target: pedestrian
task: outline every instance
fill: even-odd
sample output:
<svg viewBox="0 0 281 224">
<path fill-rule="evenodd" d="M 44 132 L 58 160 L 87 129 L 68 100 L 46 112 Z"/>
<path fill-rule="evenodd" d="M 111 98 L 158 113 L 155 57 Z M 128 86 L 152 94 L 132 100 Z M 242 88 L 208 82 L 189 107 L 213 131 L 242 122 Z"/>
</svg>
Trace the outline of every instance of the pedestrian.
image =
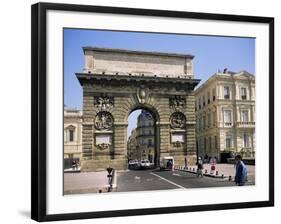
<svg viewBox="0 0 281 224">
<path fill-rule="evenodd" d="M 204 157 L 204 163 L 208 163 L 208 159 L 209 157 L 207 153 L 206 153 Z"/>
<path fill-rule="evenodd" d="M 184 169 L 187 169 L 187 158 L 186 155 L 184 160 L 185 164 Z"/>
<path fill-rule="evenodd" d="M 76 163 L 75 160 L 72 160 L 72 169 L 75 170 Z"/>
<path fill-rule="evenodd" d="M 242 162 L 242 158 L 241 155 L 236 155 L 235 160 L 236 158 L 236 168 L 235 183 L 239 186 L 244 186 L 246 181 L 247 181 L 247 168 L 243 161 Z"/>
<path fill-rule="evenodd" d="M 197 168 L 197 176 L 200 177 L 198 176 L 203 177 L 203 162 L 201 158 L 202 157 L 198 157 Z"/>
<path fill-rule="evenodd" d="M 78 170 L 79 166 L 79 162 L 78 158 L 75 162 L 75 170 Z"/>
<path fill-rule="evenodd" d="M 211 168 L 210 174 L 214 174 L 216 169 L 216 159 L 214 158 L 212 156 L 210 160 Z"/>
</svg>

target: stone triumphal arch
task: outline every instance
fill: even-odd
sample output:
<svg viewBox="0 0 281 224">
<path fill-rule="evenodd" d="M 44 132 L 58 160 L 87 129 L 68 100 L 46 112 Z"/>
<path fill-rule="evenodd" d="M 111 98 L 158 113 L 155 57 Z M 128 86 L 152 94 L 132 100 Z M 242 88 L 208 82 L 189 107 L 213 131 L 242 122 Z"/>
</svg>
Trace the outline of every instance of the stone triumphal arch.
<svg viewBox="0 0 281 224">
<path fill-rule="evenodd" d="M 82 72 L 76 75 L 83 89 L 83 121 L 82 144 L 82 159 L 81 163 L 83 171 L 92 171 L 104 169 L 110 166 L 116 169 L 127 169 L 127 135 L 128 117 L 131 112 L 137 109 L 147 109 L 153 114 L 155 121 L 156 146 L 156 166 L 163 156 L 174 156 L 176 164 L 183 164 L 186 156 L 188 164 L 194 164 L 196 160 L 195 119 L 194 88 L 200 81 L 194 78 L 192 63 L 193 56 L 182 54 L 137 51 L 91 47 L 84 47 L 85 64 Z"/>
</svg>

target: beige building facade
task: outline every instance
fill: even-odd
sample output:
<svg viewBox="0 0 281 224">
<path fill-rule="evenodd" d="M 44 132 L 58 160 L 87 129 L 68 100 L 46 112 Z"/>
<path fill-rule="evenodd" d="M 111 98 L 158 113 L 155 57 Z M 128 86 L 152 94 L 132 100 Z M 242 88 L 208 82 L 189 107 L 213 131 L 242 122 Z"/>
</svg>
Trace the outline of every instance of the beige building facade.
<svg viewBox="0 0 281 224">
<path fill-rule="evenodd" d="M 82 122 L 83 120 L 82 111 L 76 109 L 64 108 L 64 153 L 65 165 L 68 166 L 72 161 L 73 160 L 80 160 L 82 156 Z"/>
<path fill-rule="evenodd" d="M 139 160 L 140 156 L 141 157 L 139 149 L 138 151 L 137 140 L 137 132 L 135 127 L 133 130 L 132 128 L 131 134 L 128 139 L 127 148 L 128 152 L 127 150 L 128 160 L 135 160 L 135 159 Z"/>
<path fill-rule="evenodd" d="M 92 171 L 104 169 L 109 166 L 118 169 L 127 169 L 128 156 L 127 149 L 127 137 L 128 117 L 130 113 L 138 109 L 148 110 L 152 114 L 155 124 L 154 157 L 156 162 L 156 166 L 160 164 L 160 160 L 165 156 L 174 156 L 176 163 L 183 163 L 185 155 L 190 164 L 196 163 L 195 128 L 196 122 L 194 104 L 195 106 L 194 88 L 199 82 L 193 75 L 193 55 L 181 54 L 113 49 L 90 47 L 84 47 L 85 65 L 82 73 L 75 73 L 83 90 L 83 107 L 82 158 L 81 163 L 83 171 Z"/>
<path fill-rule="evenodd" d="M 227 162 L 228 157 L 232 157 L 236 154 L 240 154 L 246 159 L 255 159 L 255 77 L 251 74 L 245 71 L 235 73 L 226 71 L 222 73 L 217 73 L 212 76 L 195 91 L 195 95 L 196 101 L 195 105 L 197 126 L 196 124 L 196 134 L 198 155 L 204 157 L 206 154 L 211 157 L 217 157 L 222 162 Z"/>
<path fill-rule="evenodd" d="M 151 113 L 145 110 L 142 110 L 141 114 L 138 116 L 137 127 L 136 131 L 137 133 L 136 137 L 139 154 L 138 160 L 142 160 L 146 159 L 150 161 L 152 163 L 154 163 L 155 157 L 155 123 L 153 117 Z"/>
</svg>

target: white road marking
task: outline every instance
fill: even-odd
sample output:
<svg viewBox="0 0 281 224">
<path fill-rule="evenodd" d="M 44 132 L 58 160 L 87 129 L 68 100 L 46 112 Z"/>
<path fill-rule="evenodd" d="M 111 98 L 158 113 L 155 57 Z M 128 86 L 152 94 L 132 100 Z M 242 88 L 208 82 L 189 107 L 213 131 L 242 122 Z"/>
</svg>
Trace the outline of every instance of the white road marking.
<svg viewBox="0 0 281 224">
<path fill-rule="evenodd" d="M 176 176 L 182 176 L 180 174 L 174 173 L 171 175 Z"/>
<path fill-rule="evenodd" d="M 169 180 L 160 176 L 156 174 L 151 172 L 150 174 L 155 176 L 165 181 L 178 187 L 182 189 L 186 189 L 186 188 Z"/>
</svg>

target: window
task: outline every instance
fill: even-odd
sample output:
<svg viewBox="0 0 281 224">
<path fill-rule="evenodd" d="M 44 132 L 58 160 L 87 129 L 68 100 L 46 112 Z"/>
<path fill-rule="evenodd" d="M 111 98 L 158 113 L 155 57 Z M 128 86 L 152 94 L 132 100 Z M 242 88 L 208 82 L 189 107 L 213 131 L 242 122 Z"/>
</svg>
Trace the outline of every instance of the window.
<svg viewBox="0 0 281 224">
<path fill-rule="evenodd" d="M 213 126 L 216 127 L 216 112 L 213 112 Z"/>
<path fill-rule="evenodd" d="M 249 137 L 247 133 L 244 133 L 243 136 L 243 147 L 249 147 Z"/>
<path fill-rule="evenodd" d="M 152 135 L 152 130 L 149 130 L 149 135 Z"/>
<path fill-rule="evenodd" d="M 227 134 L 225 142 L 225 147 L 227 148 L 231 148 L 231 144 L 232 138 L 229 134 L 228 136 Z"/>
<path fill-rule="evenodd" d="M 225 125 L 231 125 L 232 121 L 231 120 L 231 110 L 225 110 L 224 113 L 224 121 Z"/>
<path fill-rule="evenodd" d="M 248 122 L 249 120 L 248 115 L 248 111 L 247 110 L 243 110 L 242 112 L 241 110 L 241 121 L 244 122 Z"/>
<path fill-rule="evenodd" d="M 148 146 L 152 146 L 152 139 L 148 139 Z"/>
<path fill-rule="evenodd" d="M 215 101 L 216 97 L 216 89 L 214 88 L 212 89 L 213 101 Z"/>
<path fill-rule="evenodd" d="M 212 141 L 210 136 L 209 138 L 209 151 L 211 151 L 212 147 Z"/>
<path fill-rule="evenodd" d="M 201 109 L 201 96 L 199 99 L 198 105 L 199 103 L 199 109 Z"/>
<path fill-rule="evenodd" d="M 203 108 L 205 105 L 205 95 L 203 95 Z"/>
<path fill-rule="evenodd" d="M 217 136 L 214 136 L 214 142 L 215 140 L 214 145 L 215 149 L 217 149 Z"/>
<path fill-rule="evenodd" d="M 206 125 L 206 118 L 207 117 L 203 116 L 203 129 L 205 129 Z"/>
<path fill-rule="evenodd" d="M 69 142 L 73 142 L 74 140 L 74 130 L 69 130 Z"/>
<path fill-rule="evenodd" d="M 208 127 L 212 126 L 211 125 L 211 114 L 209 112 L 208 117 Z"/>
<path fill-rule="evenodd" d="M 204 141 L 204 150 L 208 149 L 207 148 L 207 138 L 205 136 Z"/>
<path fill-rule="evenodd" d="M 207 100 L 209 105 L 210 101 L 210 92 L 208 92 L 207 94 L 207 98 L 209 98 Z"/>
<path fill-rule="evenodd" d="M 229 86 L 224 86 L 224 99 L 230 99 L 230 90 Z"/>
<path fill-rule="evenodd" d="M 242 100 L 246 100 L 247 96 L 246 88 L 244 87 L 242 87 L 241 90 L 241 98 Z"/>
</svg>

